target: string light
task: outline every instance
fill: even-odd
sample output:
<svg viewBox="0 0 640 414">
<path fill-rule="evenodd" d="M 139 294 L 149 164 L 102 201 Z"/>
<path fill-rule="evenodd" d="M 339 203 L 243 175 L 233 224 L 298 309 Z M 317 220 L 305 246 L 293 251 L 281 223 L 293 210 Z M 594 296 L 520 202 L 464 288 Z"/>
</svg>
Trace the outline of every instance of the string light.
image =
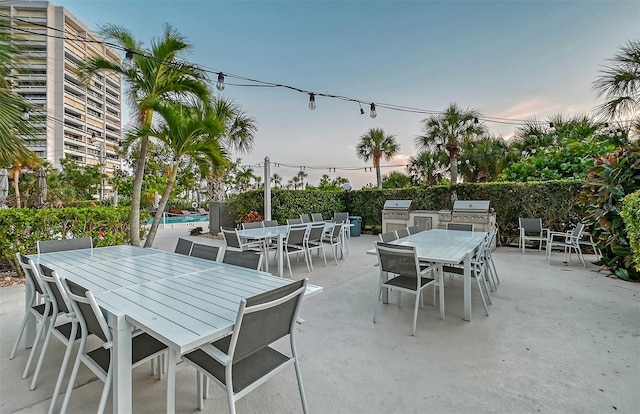
<svg viewBox="0 0 640 414">
<path fill-rule="evenodd" d="M 360 107 L 360 114 L 363 115 L 364 115 L 365 112 L 360 102 L 358 102 L 358 103 Z"/>
<path fill-rule="evenodd" d="M 316 109 L 315 94 L 313 93 L 309 93 L 309 104 L 308 106 L 310 110 L 314 110 Z"/>
<path fill-rule="evenodd" d="M 29 120 L 30 115 L 29 112 L 30 112 L 28 108 L 24 108 L 22 112 L 22 113 L 21 117 L 23 121 L 25 121 Z"/>
<path fill-rule="evenodd" d="M 473 122 L 475 123 L 473 124 L 478 124 L 479 122 L 479 121 L 478 117 L 474 117 Z"/>
<path fill-rule="evenodd" d="M 122 65 L 123 69 L 128 70 L 126 71 L 133 69 L 134 65 L 133 58 L 134 54 L 133 50 L 127 48 L 126 50 L 125 48 L 125 59 L 122 60 Z"/>
<path fill-rule="evenodd" d="M 224 80 L 225 78 L 224 74 L 221 72 L 219 72 L 218 75 L 216 86 L 216 87 L 219 91 L 223 91 L 225 88 Z"/>
<path fill-rule="evenodd" d="M 374 103 L 371 103 L 370 108 L 370 117 L 372 118 L 376 118 L 377 116 L 376 107 Z"/>
</svg>

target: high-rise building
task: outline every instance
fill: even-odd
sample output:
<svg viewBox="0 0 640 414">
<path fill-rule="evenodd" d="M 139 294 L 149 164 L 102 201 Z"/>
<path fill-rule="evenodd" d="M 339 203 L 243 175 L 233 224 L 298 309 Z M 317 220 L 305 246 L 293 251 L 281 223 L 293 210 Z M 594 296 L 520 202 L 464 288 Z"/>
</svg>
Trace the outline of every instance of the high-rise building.
<svg viewBox="0 0 640 414">
<path fill-rule="evenodd" d="M 14 74 L 14 90 L 38 108 L 28 113 L 36 128 L 35 139 L 29 141 L 29 147 L 38 155 L 59 168 L 61 158 L 72 158 L 81 166 L 98 164 L 107 175 L 111 175 L 115 168 L 121 168 L 121 162 L 116 152 L 121 140 L 121 79 L 118 74 L 103 72 L 95 75 L 86 83 L 80 82 L 79 63 L 93 57 L 99 56 L 117 63 L 121 58 L 116 51 L 102 43 L 102 39 L 94 33 L 67 10 L 46 1 L 0 1 L 0 17 L 10 23 L 13 36 L 22 40 L 24 52 L 16 63 Z"/>
</svg>

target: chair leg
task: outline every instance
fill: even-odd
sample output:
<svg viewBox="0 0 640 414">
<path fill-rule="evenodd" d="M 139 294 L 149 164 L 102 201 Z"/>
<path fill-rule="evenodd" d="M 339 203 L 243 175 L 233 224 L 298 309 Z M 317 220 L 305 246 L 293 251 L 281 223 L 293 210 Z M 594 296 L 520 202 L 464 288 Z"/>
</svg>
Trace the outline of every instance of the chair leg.
<svg viewBox="0 0 640 414">
<path fill-rule="evenodd" d="M 376 323 L 377 316 L 381 300 L 383 299 L 381 298 L 382 292 L 382 282 L 381 280 L 379 284 L 378 291 L 376 305 L 374 309 L 374 311 L 373 322 Z"/>
<path fill-rule="evenodd" d="M 420 293 L 419 290 L 416 294 L 415 302 L 414 307 L 413 326 L 412 327 L 412 336 L 416 336 L 416 329 L 418 312 L 419 304 L 419 297 Z"/>
<path fill-rule="evenodd" d="M 436 269 L 436 276 L 438 281 L 439 293 L 440 316 L 440 320 L 445 320 L 445 311 L 444 280 L 444 275 L 443 271 L 441 267 Z M 435 294 L 435 285 L 434 287 L 434 296 Z M 434 307 L 435 305 L 435 297 L 434 299 Z"/>
<path fill-rule="evenodd" d="M 197 405 L 198 410 L 202 411 L 203 409 L 203 401 L 204 397 L 203 392 L 203 376 L 202 372 L 198 369 L 196 369 L 197 377 L 197 398 L 198 402 Z"/>
<path fill-rule="evenodd" d="M 49 408 L 49 412 L 53 412 L 63 383 L 66 371 L 70 358 L 74 343 L 74 339 L 76 335 L 78 326 L 77 322 L 73 322 L 71 332 L 62 363 L 60 370 L 53 393 Z M 34 375 L 34 381 L 36 379 Z"/>
<path fill-rule="evenodd" d="M 484 309 L 485 309 L 486 316 L 489 316 L 489 314 L 483 291 L 482 290 L 481 284 L 478 278 L 476 276 L 476 280 L 481 297 Z"/>
<path fill-rule="evenodd" d="M 113 369 L 110 363 L 109 367 L 103 388 L 97 413 L 99 414 L 103 414 L 107 401 L 112 380 L 112 373 Z"/>
<path fill-rule="evenodd" d="M 30 310 L 27 310 L 24 317 L 22 322 L 21 325 L 20 331 L 12 349 L 9 359 L 11 360 L 15 358 L 15 355 L 21 339 L 25 331 L 30 312 Z"/>
<path fill-rule="evenodd" d="M 50 321 L 45 338 L 41 352 L 39 356 L 38 360 L 32 381 L 30 385 L 30 390 L 35 390 L 40 371 L 45 358 L 53 329 L 55 329 L 55 324 L 56 318 L 51 316 Z"/>
<path fill-rule="evenodd" d="M 49 321 L 49 317 L 45 317 L 41 320 L 41 324 L 37 331 L 36 336 L 26 364 L 25 368 L 23 372 L 22 379 L 27 378 L 29 374 L 30 368 L 38 348 L 39 341 L 46 326 L 48 326 Z M 50 308 L 48 303 L 44 310 L 44 315 L 48 315 Z"/>
</svg>

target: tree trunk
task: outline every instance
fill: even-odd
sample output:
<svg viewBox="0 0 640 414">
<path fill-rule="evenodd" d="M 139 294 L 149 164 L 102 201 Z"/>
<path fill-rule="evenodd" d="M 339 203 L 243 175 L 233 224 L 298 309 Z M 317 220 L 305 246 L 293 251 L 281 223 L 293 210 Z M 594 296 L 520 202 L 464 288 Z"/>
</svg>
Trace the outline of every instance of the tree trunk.
<svg viewBox="0 0 640 414">
<path fill-rule="evenodd" d="M 140 214 L 141 192 L 144 177 L 144 173 L 149 136 L 141 138 L 141 145 L 138 163 L 136 170 L 132 192 L 130 216 L 129 215 L 130 237 L 130 241 L 131 245 L 138 246 L 140 245 Z M 140 121 L 150 126 L 153 112 L 152 110 L 147 110 L 140 114 Z"/>
<path fill-rule="evenodd" d="M 146 248 L 152 247 L 162 216 L 159 212 L 163 212 L 166 206 L 176 179 L 178 168 L 177 162 L 176 165 L 172 166 L 171 169 L 168 184 L 159 202 L 159 206 L 155 215 L 149 232 L 146 239 L 144 246 Z"/>
<path fill-rule="evenodd" d="M 13 180 L 14 190 L 16 202 L 16 208 L 21 208 L 20 192 L 19 187 L 19 178 L 21 166 L 13 169 L 14 176 Z"/>
<path fill-rule="evenodd" d="M 382 190 L 382 183 L 380 167 L 380 163 L 379 159 L 375 159 L 374 157 L 373 163 L 376 170 L 377 188 L 378 190 Z"/>
<path fill-rule="evenodd" d="M 215 201 L 223 201 L 225 195 L 224 182 L 222 177 L 210 177 L 208 180 L 208 191 L 210 200 Z"/>
<path fill-rule="evenodd" d="M 457 156 L 456 154 L 451 154 L 450 157 L 450 165 L 451 183 L 456 185 L 458 177 Z"/>
</svg>

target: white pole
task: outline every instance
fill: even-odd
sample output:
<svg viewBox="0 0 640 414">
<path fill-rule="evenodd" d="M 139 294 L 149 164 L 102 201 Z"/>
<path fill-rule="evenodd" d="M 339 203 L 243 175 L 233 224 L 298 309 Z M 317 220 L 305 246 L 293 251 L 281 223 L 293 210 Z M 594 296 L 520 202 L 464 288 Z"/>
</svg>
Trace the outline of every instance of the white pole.
<svg viewBox="0 0 640 414">
<path fill-rule="evenodd" d="M 270 164 L 270 160 L 268 156 L 264 160 L 264 216 L 264 220 L 271 220 L 271 183 Z"/>
</svg>

